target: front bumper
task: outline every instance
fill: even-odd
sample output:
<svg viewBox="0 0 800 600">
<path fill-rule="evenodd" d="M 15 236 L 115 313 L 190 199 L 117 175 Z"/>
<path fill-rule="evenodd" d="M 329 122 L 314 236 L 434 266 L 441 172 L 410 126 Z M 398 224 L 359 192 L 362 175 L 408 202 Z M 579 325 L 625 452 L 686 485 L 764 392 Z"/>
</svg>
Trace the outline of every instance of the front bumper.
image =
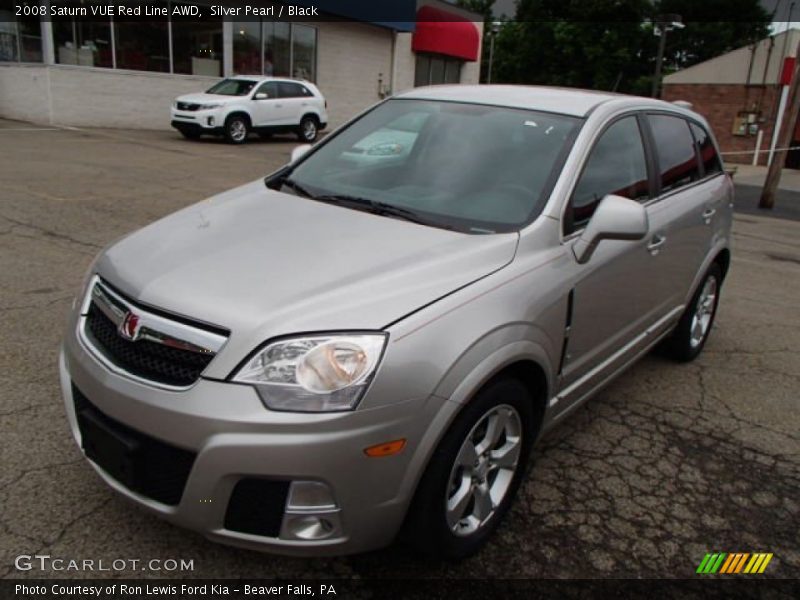
<svg viewBox="0 0 800 600">
<path fill-rule="evenodd" d="M 181 131 L 186 131 L 191 133 L 206 134 L 218 134 L 222 132 L 224 121 L 222 113 L 219 109 L 202 110 L 194 111 L 182 111 L 172 107 L 170 113 L 172 127 Z"/>
<path fill-rule="evenodd" d="M 109 371 L 70 329 L 60 356 L 60 376 L 68 419 L 75 439 L 81 446 L 81 430 L 78 424 L 73 387 L 81 392 L 103 415 L 131 429 L 195 456 L 179 500 L 171 506 L 128 488 L 93 462 L 89 461 L 106 483 L 124 496 L 173 523 L 201 533 L 213 540 L 242 547 L 301 555 L 338 555 L 365 551 L 390 544 L 401 525 L 428 451 L 421 444 L 428 428 L 448 402 L 435 397 L 415 399 L 376 408 L 343 413 L 311 414 L 271 412 L 265 409 L 256 392 L 248 386 L 203 379 L 185 391 L 160 390 Z M 253 478 L 285 482 L 320 482 L 331 491 L 336 506 L 304 510 L 308 514 L 327 513 L 332 528 L 324 539 L 301 539 L 292 533 L 296 511 L 286 502 L 279 534 L 268 536 L 232 530 L 226 526 L 232 496 L 239 482 Z M 368 458 L 364 448 L 404 437 L 409 441 L 403 452 L 390 457 Z"/>
</svg>

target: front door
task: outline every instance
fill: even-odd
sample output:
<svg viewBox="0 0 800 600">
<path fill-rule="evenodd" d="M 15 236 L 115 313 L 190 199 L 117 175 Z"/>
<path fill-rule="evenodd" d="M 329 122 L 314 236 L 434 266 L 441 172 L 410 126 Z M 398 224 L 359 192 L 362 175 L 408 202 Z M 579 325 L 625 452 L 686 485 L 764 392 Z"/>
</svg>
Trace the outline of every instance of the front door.
<svg viewBox="0 0 800 600">
<path fill-rule="evenodd" d="M 641 241 L 601 241 L 591 259 L 585 264 L 574 263 L 572 316 L 561 368 L 557 411 L 561 412 L 578 402 L 604 377 L 618 368 L 642 340 L 645 331 L 666 313 L 666 301 L 661 294 L 659 281 L 665 260 L 658 243 L 667 224 L 660 212 L 648 210 L 650 227 L 648 235 Z M 564 233 L 567 239 L 573 239 L 583 230 L 602 199 L 609 193 L 645 203 L 651 200 L 653 192 L 643 140 L 641 119 L 632 113 L 613 120 L 599 136 L 586 161 L 570 198 L 563 220 Z"/>
</svg>

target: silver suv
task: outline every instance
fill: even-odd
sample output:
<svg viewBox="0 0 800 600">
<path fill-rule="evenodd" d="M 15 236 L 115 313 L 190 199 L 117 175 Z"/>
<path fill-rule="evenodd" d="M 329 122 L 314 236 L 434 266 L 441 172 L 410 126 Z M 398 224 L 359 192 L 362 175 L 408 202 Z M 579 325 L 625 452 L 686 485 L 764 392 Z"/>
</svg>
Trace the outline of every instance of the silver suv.
<svg viewBox="0 0 800 600">
<path fill-rule="evenodd" d="M 458 558 L 476 551 L 500 523 L 522 480 L 534 440 L 657 344 L 679 361 L 695 359 L 708 338 L 729 261 L 732 188 L 705 120 L 690 110 L 655 100 L 561 89 L 503 86 L 422 87 L 380 103 L 313 147 L 298 148 L 291 163 L 273 174 L 180 211 L 122 239 L 101 253 L 89 272 L 69 323 L 60 361 L 61 379 L 71 430 L 93 468 L 110 487 L 163 518 L 230 545 L 304 555 L 355 553 L 384 546 L 399 536 L 428 554 Z"/>
</svg>

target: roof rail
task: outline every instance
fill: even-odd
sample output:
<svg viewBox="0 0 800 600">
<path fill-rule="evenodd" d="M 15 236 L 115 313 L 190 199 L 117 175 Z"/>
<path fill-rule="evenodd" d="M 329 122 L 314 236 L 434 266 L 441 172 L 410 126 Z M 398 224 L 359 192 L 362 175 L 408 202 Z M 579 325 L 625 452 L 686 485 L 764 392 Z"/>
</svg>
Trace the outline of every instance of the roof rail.
<svg viewBox="0 0 800 600">
<path fill-rule="evenodd" d="M 689 110 L 693 110 L 693 104 L 690 102 L 683 100 L 676 100 L 671 102 L 678 107 L 684 108 Z"/>
</svg>

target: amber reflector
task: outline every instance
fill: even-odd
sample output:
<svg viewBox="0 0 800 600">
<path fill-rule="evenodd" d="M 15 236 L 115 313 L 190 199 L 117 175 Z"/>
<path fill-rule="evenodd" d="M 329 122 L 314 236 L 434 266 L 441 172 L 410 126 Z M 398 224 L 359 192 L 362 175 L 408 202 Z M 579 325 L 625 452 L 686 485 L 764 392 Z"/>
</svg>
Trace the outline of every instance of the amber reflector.
<svg viewBox="0 0 800 600">
<path fill-rule="evenodd" d="M 364 450 L 365 454 L 370 457 L 381 457 L 390 456 L 400 453 L 406 444 L 406 439 L 400 439 L 383 443 L 369 447 Z"/>
</svg>

